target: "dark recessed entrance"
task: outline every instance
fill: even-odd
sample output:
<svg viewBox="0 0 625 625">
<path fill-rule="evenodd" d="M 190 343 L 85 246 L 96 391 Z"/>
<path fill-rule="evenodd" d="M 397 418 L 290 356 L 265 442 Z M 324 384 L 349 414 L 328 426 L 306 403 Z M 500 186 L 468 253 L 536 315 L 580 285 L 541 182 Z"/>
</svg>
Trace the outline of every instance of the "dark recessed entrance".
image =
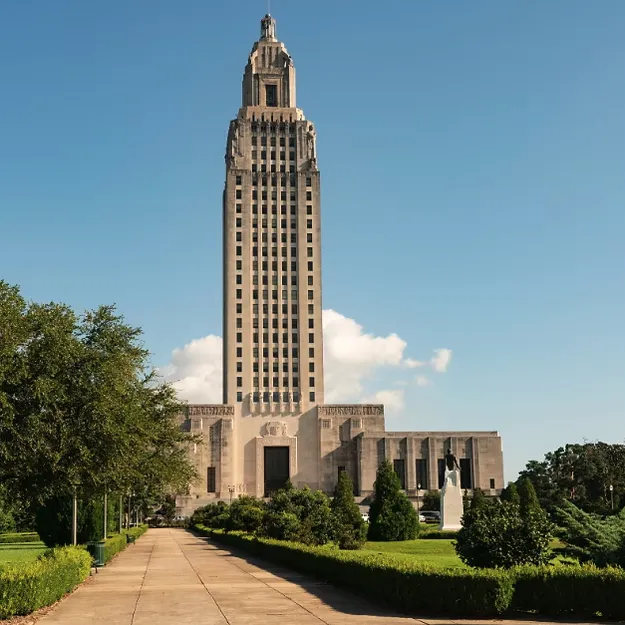
<svg viewBox="0 0 625 625">
<path fill-rule="evenodd" d="M 284 487 L 290 476 L 289 469 L 289 447 L 268 446 L 264 448 L 264 496 L 269 497 L 274 492 Z"/>
</svg>

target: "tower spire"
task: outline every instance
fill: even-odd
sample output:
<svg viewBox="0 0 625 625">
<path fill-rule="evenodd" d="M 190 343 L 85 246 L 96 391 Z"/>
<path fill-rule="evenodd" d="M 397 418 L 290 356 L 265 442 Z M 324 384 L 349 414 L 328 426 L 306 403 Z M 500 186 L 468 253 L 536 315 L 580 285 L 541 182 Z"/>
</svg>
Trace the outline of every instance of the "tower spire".
<svg viewBox="0 0 625 625">
<path fill-rule="evenodd" d="M 267 13 L 261 21 L 261 35 L 260 39 L 267 41 L 277 41 L 276 36 L 276 22 L 274 18 L 268 13 Z"/>
</svg>

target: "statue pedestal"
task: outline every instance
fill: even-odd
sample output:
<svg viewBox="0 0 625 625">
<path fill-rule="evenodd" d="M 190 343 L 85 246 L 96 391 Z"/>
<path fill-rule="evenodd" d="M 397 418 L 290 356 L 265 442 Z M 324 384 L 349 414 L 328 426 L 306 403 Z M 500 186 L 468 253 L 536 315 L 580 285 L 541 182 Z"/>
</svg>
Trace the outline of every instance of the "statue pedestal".
<svg viewBox="0 0 625 625">
<path fill-rule="evenodd" d="M 463 514 L 463 500 L 462 491 L 460 487 L 460 472 L 457 468 L 451 471 L 446 471 L 444 484 L 441 493 L 441 500 L 440 509 L 441 519 L 439 529 L 444 530 L 457 530 L 461 529 L 461 518 Z"/>
</svg>

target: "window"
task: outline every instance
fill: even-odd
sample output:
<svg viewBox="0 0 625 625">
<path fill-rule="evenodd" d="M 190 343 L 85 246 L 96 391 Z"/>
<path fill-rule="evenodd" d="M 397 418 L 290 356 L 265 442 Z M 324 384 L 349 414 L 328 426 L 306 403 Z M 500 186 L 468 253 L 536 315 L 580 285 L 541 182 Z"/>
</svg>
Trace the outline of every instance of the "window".
<svg viewBox="0 0 625 625">
<path fill-rule="evenodd" d="M 313 285 L 313 277 L 314 276 L 310 275 L 308 277 L 308 285 L 311 286 Z"/>
<path fill-rule="evenodd" d="M 273 343 L 278 343 L 279 341 L 279 337 L 278 333 L 273 333 L 272 337 L 273 339 Z"/>
<path fill-rule="evenodd" d="M 236 270 L 242 270 L 242 262 L 241 260 L 237 260 L 236 263 Z"/>
<path fill-rule="evenodd" d="M 236 289 L 236 298 L 238 299 L 242 299 L 242 289 Z"/>
<path fill-rule="evenodd" d="M 243 386 L 243 382 L 242 377 L 237 377 L 237 387 L 241 388 Z"/>
<path fill-rule="evenodd" d="M 295 261 L 291 261 L 291 271 L 293 272 L 297 271 L 297 262 Z"/>
<path fill-rule="evenodd" d="M 263 380 L 263 385 L 265 388 L 269 386 L 269 379 L 268 377 L 264 377 Z"/>
<path fill-rule="evenodd" d="M 314 314 L 314 304 L 308 304 L 308 314 Z"/>
<path fill-rule="evenodd" d="M 313 263 L 312 261 L 308 261 L 307 265 L 308 271 L 313 271 Z"/>
<path fill-rule="evenodd" d="M 263 393 L 263 401 L 264 403 L 268 403 L 270 399 L 270 393 L 266 391 L 264 392 Z"/>
<path fill-rule="evenodd" d="M 288 387 L 289 382 L 289 378 L 287 377 L 283 377 L 283 385 L 284 387 Z"/>
<path fill-rule="evenodd" d="M 428 490 L 428 480 L 427 459 L 416 459 L 416 483 L 420 490 Z"/>
<path fill-rule="evenodd" d="M 241 175 L 237 175 L 236 178 L 236 185 L 240 186 L 242 183 L 242 179 Z"/>
<path fill-rule="evenodd" d="M 258 363 L 256 362 L 254 362 L 253 365 L 253 372 L 258 373 L 259 369 Z M 258 386 L 257 382 L 255 385 Z"/>
<path fill-rule="evenodd" d="M 490 478 L 490 489 L 495 489 L 495 480 L 494 478 Z"/>
<path fill-rule="evenodd" d="M 236 284 L 241 285 L 242 283 L 242 275 L 238 274 L 236 276 Z"/>
<path fill-rule="evenodd" d="M 313 227 L 312 223 L 312 219 L 307 219 L 307 228 L 311 228 Z"/>
<path fill-rule="evenodd" d="M 236 192 L 236 199 L 238 200 L 242 199 L 242 191 L 239 189 L 237 189 Z"/>
<path fill-rule="evenodd" d="M 292 329 L 295 330 L 298 328 L 298 321 L 295 317 L 293 320 L 292 318 Z"/>
<path fill-rule="evenodd" d="M 309 377 L 309 385 L 310 387 L 314 387 L 315 385 L 315 378 L 313 377 Z"/>
<path fill-rule="evenodd" d="M 242 314 L 242 304 L 238 303 L 236 305 L 236 313 L 238 314 Z"/>
<path fill-rule="evenodd" d="M 295 388 L 299 387 L 299 379 L 298 377 L 294 377 L 293 380 L 293 385 Z"/>
<path fill-rule="evenodd" d="M 297 347 L 293 347 L 292 350 L 292 357 L 294 358 L 298 358 L 298 349 Z"/>
<path fill-rule="evenodd" d="M 314 362 L 310 362 L 309 365 L 309 372 L 313 373 L 315 370 Z"/>
<path fill-rule="evenodd" d="M 309 350 L 309 356 L 310 358 L 314 358 L 314 347 L 310 347 Z"/>
<path fill-rule="evenodd" d="M 292 314 L 295 315 L 298 313 L 298 309 L 297 304 L 292 304 Z"/>
<path fill-rule="evenodd" d="M 216 493 L 216 467 L 207 467 L 207 493 Z"/>
<path fill-rule="evenodd" d="M 314 291 L 312 290 L 308 290 L 308 298 L 309 300 L 313 300 L 314 298 Z"/>
<path fill-rule="evenodd" d="M 312 195 L 311 191 L 307 191 L 306 196 L 307 201 L 312 201 Z"/>
<path fill-rule="evenodd" d="M 239 358 L 241 358 L 243 354 L 242 351 L 243 353 L 242 347 L 237 347 L 236 350 L 236 356 Z"/>
<path fill-rule="evenodd" d="M 254 377 L 253 380 L 253 384 L 254 388 L 258 388 L 259 386 L 259 377 Z"/>
<path fill-rule="evenodd" d="M 307 233 L 307 241 L 308 243 L 312 243 L 312 233 Z"/>
<path fill-rule="evenodd" d="M 266 106 L 271 107 L 275 107 L 278 105 L 277 98 L 277 85 L 272 85 L 270 84 L 265 86 L 265 94 Z M 274 137 L 271 138 L 275 141 Z"/>
<path fill-rule="evenodd" d="M 238 402 L 242 402 L 243 400 L 243 395 L 241 391 L 239 391 L 238 393 L 237 391 L 236 401 Z"/>
<path fill-rule="evenodd" d="M 314 343 L 314 333 L 309 333 L 309 343 Z"/>
<path fill-rule="evenodd" d="M 321 425 L 322 429 L 330 429 L 331 427 L 331 420 L 327 419 L 323 419 L 321 422 Z"/>
<path fill-rule="evenodd" d="M 253 350 L 253 356 L 254 358 L 258 358 L 259 356 L 259 349 L 258 347 L 254 347 Z"/>
<path fill-rule="evenodd" d="M 242 213 L 242 205 L 240 204 L 236 204 L 236 213 Z M 237 222 L 240 222 L 240 219 L 237 219 Z M 240 223 L 236 224 L 240 226 Z"/>
<path fill-rule="evenodd" d="M 471 459 L 461 458 L 459 462 L 461 473 L 461 489 L 472 489 L 473 486 L 472 481 L 472 472 Z"/>
<path fill-rule="evenodd" d="M 312 179 L 309 177 L 307 177 L 306 180 L 306 185 L 307 187 L 311 187 L 312 185 Z M 237 177 L 238 180 L 241 177 Z M 239 184 L 241 183 L 236 183 Z"/>
<path fill-rule="evenodd" d="M 241 343 L 242 341 L 242 333 L 238 332 L 236 335 L 236 341 L 237 343 Z"/>
<path fill-rule="evenodd" d="M 238 372 L 242 372 L 242 362 L 238 361 L 236 365 L 236 371 Z"/>
<path fill-rule="evenodd" d="M 312 215 L 313 211 L 312 210 L 312 205 L 307 205 L 307 215 Z"/>
<path fill-rule="evenodd" d="M 237 318 L 236 321 L 236 327 L 238 328 L 242 328 L 242 318 Z"/>
<path fill-rule="evenodd" d="M 310 392 L 309 393 L 309 401 L 314 402 L 315 400 L 315 393 L 316 392 L 312 391 Z"/>
<path fill-rule="evenodd" d="M 313 257 L 313 249 L 312 247 L 308 247 L 307 250 L 307 255 L 309 258 Z"/>
<path fill-rule="evenodd" d="M 241 256 L 242 254 L 242 246 L 236 246 L 236 254 L 237 256 Z"/>
<path fill-rule="evenodd" d="M 294 151 L 290 151 L 289 157 L 291 161 L 295 160 L 295 153 Z"/>
<path fill-rule="evenodd" d="M 393 467 L 395 472 L 399 478 L 401 485 L 402 490 L 405 490 L 406 486 L 405 473 L 405 459 L 395 459 L 393 462 Z"/>
<path fill-rule="evenodd" d="M 273 377 L 273 386 L 274 388 L 279 387 L 279 378 L 277 377 Z"/>
<path fill-rule="evenodd" d="M 239 231 L 237 231 L 236 234 L 236 240 L 237 242 L 241 242 L 242 240 L 242 233 Z"/>
</svg>

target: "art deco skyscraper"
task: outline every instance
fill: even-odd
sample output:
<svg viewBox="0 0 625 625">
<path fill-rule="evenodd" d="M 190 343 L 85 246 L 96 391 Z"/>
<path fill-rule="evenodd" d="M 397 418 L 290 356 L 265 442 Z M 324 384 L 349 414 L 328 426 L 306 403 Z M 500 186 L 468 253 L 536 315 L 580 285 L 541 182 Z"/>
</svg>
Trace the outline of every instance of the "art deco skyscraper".
<svg viewBox="0 0 625 625">
<path fill-rule="evenodd" d="M 299 414 L 324 402 L 322 323 L 320 220 L 320 179 L 317 164 L 315 127 L 296 106 L 295 68 L 286 48 L 276 37 L 276 22 L 267 14 L 261 21 L 261 33 L 250 54 L 243 78 L 241 108 L 229 128 L 226 156 L 226 180 L 223 198 L 224 300 L 223 402 L 235 406 L 240 415 L 276 415 Z"/>
</svg>

